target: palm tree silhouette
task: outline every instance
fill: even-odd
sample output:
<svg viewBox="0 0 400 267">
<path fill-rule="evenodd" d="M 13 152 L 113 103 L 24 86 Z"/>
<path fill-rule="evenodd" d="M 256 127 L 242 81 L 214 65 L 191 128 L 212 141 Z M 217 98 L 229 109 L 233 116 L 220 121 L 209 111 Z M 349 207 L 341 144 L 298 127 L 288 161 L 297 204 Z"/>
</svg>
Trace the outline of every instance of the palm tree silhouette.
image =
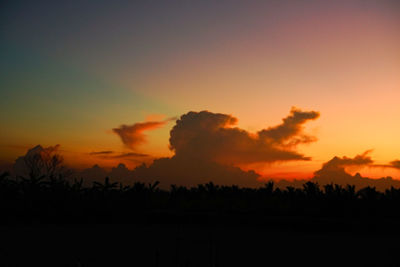
<svg viewBox="0 0 400 267">
<path fill-rule="evenodd" d="M 119 184 L 118 182 L 111 183 L 109 177 L 106 177 L 104 183 L 102 183 L 95 181 L 93 183 L 93 189 L 104 192 L 106 192 L 117 189 Z"/>
</svg>

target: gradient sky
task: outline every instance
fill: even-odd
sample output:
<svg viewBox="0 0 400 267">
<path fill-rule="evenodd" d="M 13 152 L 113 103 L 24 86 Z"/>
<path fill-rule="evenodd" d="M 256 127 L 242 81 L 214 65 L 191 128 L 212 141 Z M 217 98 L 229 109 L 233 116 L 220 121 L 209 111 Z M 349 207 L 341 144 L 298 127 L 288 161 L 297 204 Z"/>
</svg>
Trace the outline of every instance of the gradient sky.
<svg viewBox="0 0 400 267">
<path fill-rule="evenodd" d="M 274 177 L 299 178 L 308 177 L 324 163 L 334 156 L 352 156 L 373 148 L 372 156 L 376 163 L 383 164 L 400 158 L 400 6 L 398 1 L 350 1 L 112 1 L 15 1 L 3 1 L 0 5 L 0 117 L 2 125 L 0 132 L 0 164 L 11 162 L 30 147 L 41 144 L 46 146 L 60 144 L 67 163 L 76 167 L 86 167 L 97 162 L 106 167 L 114 166 L 119 162 L 91 157 L 89 153 L 97 151 L 130 152 L 112 130 L 119 125 L 178 117 L 190 111 L 208 110 L 232 115 L 239 119 L 238 126 L 251 132 L 279 124 L 293 106 L 306 110 L 320 111 L 320 118 L 306 124 L 306 132 L 317 137 L 319 141 L 298 147 L 299 152 L 312 157 L 313 161 L 272 164 L 257 164 L 251 167 L 263 174 Z M 157 157 L 173 155 L 168 148 L 169 131 L 175 123 L 168 120 L 163 126 L 148 132 L 147 141 L 136 151 Z M 392 169 L 374 168 L 360 171 L 374 177 L 390 175 L 399 179 L 400 172 Z M 131 162 L 131 168 L 138 162 Z"/>
</svg>

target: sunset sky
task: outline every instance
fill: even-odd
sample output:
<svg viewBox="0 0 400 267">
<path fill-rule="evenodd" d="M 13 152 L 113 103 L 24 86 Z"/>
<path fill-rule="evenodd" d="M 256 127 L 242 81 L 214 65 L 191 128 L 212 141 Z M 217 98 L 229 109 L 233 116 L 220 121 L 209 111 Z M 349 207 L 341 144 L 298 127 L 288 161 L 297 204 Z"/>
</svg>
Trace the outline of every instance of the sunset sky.
<svg viewBox="0 0 400 267">
<path fill-rule="evenodd" d="M 188 114 L 182 122 L 197 123 L 199 118 L 193 112 L 208 111 L 201 119 L 207 124 L 213 113 L 226 114 L 215 119 L 229 120 L 223 127 L 221 150 L 210 152 L 209 157 L 219 163 L 230 164 L 248 170 L 252 169 L 266 177 L 283 178 L 308 178 L 335 155 L 353 157 L 369 150 L 375 165 L 386 165 L 400 157 L 400 2 L 392 0 L 300 1 L 64 1 L 18 1 L 2 1 L 0 8 L 0 165 L 10 164 L 29 149 L 39 144 L 46 147 L 58 144 L 67 165 L 76 168 L 87 168 L 96 163 L 107 169 L 124 162 L 131 170 L 142 162 L 150 164 L 153 159 L 173 156 L 175 152 L 198 147 L 179 144 L 190 134 L 199 133 L 196 127 L 181 131 L 177 143 L 170 144 L 170 132 L 182 115 Z M 268 154 L 277 139 L 266 141 L 258 133 L 264 129 L 270 139 L 272 127 L 278 126 L 295 110 L 306 112 L 307 119 L 299 124 L 298 132 L 285 142 L 299 141 L 297 145 L 278 143 L 284 151 L 289 150 L 312 159 L 279 158 L 269 161 Z M 391 176 L 400 179 L 400 168 L 365 167 L 349 170 L 371 177 Z M 259 156 L 242 156 L 255 150 L 248 147 L 246 140 L 239 144 L 231 136 L 245 132 L 257 149 L 265 145 Z M 237 132 L 228 130 L 238 126 Z"/>
</svg>

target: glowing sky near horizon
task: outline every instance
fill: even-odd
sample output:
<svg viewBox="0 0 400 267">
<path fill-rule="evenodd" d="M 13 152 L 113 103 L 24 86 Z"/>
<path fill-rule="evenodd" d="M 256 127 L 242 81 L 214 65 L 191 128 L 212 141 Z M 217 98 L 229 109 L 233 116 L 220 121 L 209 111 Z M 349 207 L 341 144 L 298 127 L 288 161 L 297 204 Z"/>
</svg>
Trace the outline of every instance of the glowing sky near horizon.
<svg viewBox="0 0 400 267">
<path fill-rule="evenodd" d="M 313 161 L 272 164 L 256 164 L 252 167 L 262 174 L 281 178 L 308 177 L 325 162 L 334 156 L 353 156 L 373 148 L 372 157 L 378 163 L 383 164 L 400 158 L 400 105 L 400 6 L 398 1 L 350 1 L 116 1 L 112 4 L 108 1 L 3 1 L 0 10 L 0 118 L 2 125 L 0 132 L 0 163 L 10 162 L 36 144 L 49 145 L 60 144 L 67 162 L 75 167 L 87 167 L 97 162 L 104 167 L 116 166 L 118 160 L 100 160 L 89 155 L 92 151 L 110 151 L 129 152 L 112 130 L 122 124 L 133 124 L 155 118 L 164 119 L 179 116 L 190 111 L 208 110 L 232 115 L 239 119 L 238 126 L 251 132 L 279 124 L 293 106 L 306 110 L 320 111 L 321 117 L 306 124 L 306 132 L 318 137 L 318 142 L 299 146 L 298 151 L 312 157 Z M 148 132 L 147 143 L 141 145 L 139 151 L 157 157 L 173 155 L 168 148 L 169 132 L 175 122 L 169 121 L 164 126 Z M 400 179 L 399 170 L 373 168 L 360 171 L 374 177 L 391 175 Z M 126 162 L 131 168 L 138 162 Z"/>
</svg>

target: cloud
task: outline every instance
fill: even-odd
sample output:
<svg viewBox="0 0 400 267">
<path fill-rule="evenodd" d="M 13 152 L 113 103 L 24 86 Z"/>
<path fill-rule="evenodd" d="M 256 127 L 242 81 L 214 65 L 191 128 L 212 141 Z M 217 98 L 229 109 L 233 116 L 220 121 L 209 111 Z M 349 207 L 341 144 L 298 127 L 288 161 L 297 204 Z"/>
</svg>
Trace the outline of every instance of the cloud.
<svg viewBox="0 0 400 267">
<path fill-rule="evenodd" d="M 99 151 L 97 152 L 92 152 L 88 154 L 90 155 L 105 159 L 112 159 L 137 158 L 149 157 L 149 154 L 131 152 L 125 153 L 116 152 L 112 151 Z"/>
<path fill-rule="evenodd" d="M 291 111 L 289 116 L 283 119 L 283 123 L 277 126 L 262 130 L 258 133 L 260 138 L 271 143 L 287 146 L 294 146 L 298 144 L 304 143 L 308 143 L 316 141 L 316 137 L 306 135 L 302 133 L 303 128 L 303 124 L 309 120 L 315 120 L 320 116 L 319 112 L 313 111 L 308 112 L 304 112 L 294 107 L 291 110 Z"/>
<path fill-rule="evenodd" d="M 283 119 L 283 123 L 277 126 L 261 130 L 255 134 L 250 133 L 242 129 L 233 126 L 237 123 L 237 118 L 230 115 L 205 111 L 197 112 L 190 112 L 182 116 L 176 123 L 170 133 L 170 149 L 174 151 L 177 157 L 187 157 L 201 159 L 209 159 L 216 162 L 233 165 L 245 163 L 266 162 L 297 160 L 309 160 L 311 159 L 295 151 L 296 144 L 307 143 L 317 140 L 315 137 L 308 136 L 302 133 L 303 124 L 309 120 L 313 120 L 319 117 L 319 113 L 314 111 L 306 112 L 293 108 L 289 116 Z"/>
<path fill-rule="evenodd" d="M 103 182 L 108 175 L 109 173 L 104 169 L 98 165 L 97 164 L 89 168 L 87 168 L 75 174 L 78 180 L 82 178 L 85 186 L 91 186 L 94 181 Z"/>
<path fill-rule="evenodd" d="M 200 184 L 207 183 L 211 181 L 216 184 L 229 185 L 233 185 L 234 184 L 242 186 L 255 187 L 262 185 L 257 179 L 260 175 L 253 171 L 244 171 L 237 167 L 224 165 L 204 159 L 197 160 L 193 160 L 189 158 L 185 158 L 173 156 L 172 158 L 164 158 L 156 159 L 149 167 L 144 164 L 137 167 L 133 170 L 133 176 L 135 180 L 147 182 L 161 181 L 160 187 L 168 188 L 170 184 L 174 184 L 186 186 L 194 186 Z"/>
<path fill-rule="evenodd" d="M 400 160 L 395 160 L 393 161 L 388 164 L 374 165 L 374 167 L 389 168 L 399 169 L 400 171 Z"/>
<path fill-rule="evenodd" d="M 400 160 L 397 160 L 390 162 L 390 166 L 393 168 L 400 169 Z"/>
<path fill-rule="evenodd" d="M 304 183 L 309 181 L 317 183 L 321 186 L 329 184 L 336 184 L 344 186 L 350 185 L 354 185 L 357 191 L 358 190 L 368 186 L 375 187 L 378 191 L 383 191 L 392 187 L 400 188 L 400 181 L 396 180 L 391 177 L 385 177 L 377 179 L 363 177 L 358 173 L 352 175 L 346 171 L 346 167 L 352 167 L 356 166 L 361 167 L 363 166 L 378 167 L 372 163 L 374 162 L 368 154 L 372 151 L 369 150 L 360 155 L 355 156 L 354 158 L 344 157 L 334 157 L 329 161 L 323 164 L 321 169 L 315 172 L 314 177 L 310 180 L 298 180 L 290 181 L 282 180 L 275 183 L 277 187 L 284 188 L 291 186 L 297 188 L 302 188 Z"/>
<path fill-rule="evenodd" d="M 96 152 L 90 152 L 89 155 L 107 155 L 115 153 L 112 151 L 96 151 L 98 152 L 94 151 Z"/>
<path fill-rule="evenodd" d="M 335 157 L 323 164 L 321 169 L 315 172 L 314 176 L 310 181 L 317 183 L 322 186 L 328 184 L 338 184 L 343 186 L 350 185 L 355 185 L 357 190 L 369 186 L 374 187 L 378 190 L 383 191 L 391 187 L 400 187 L 400 181 L 396 180 L 391 177 L 387 177 L 376 179 L 366 177 L 362 177 L 359 173 L 352 175 L 346 171 L 346 167 L 361 167 L 366 166 L 377 167 L 372 163 L 374 162 L 369 155 L 370 150 L 352 158 L 346 157 Z M 282 180 L 276 183 L 278 187 L 285 187 L 289 186 L 300 187 L 308 180 L 300 180 L 288 181 Z"/>
<path fill-rule="evenodd" d="M 123 153 L 112 156 L 112 157 L 117 159 L 120 158 L 138 158 L 149 157 L 149 155 L 147 154 L 141 153 L 137 153 L 132 152 L 128 153 Z"/>
<path fill-rule="evenodd" d="M 120 137 L 124 145 L 129 149 L 136 150 L 137 146 L 147 142 L 145 133 L 143 132 L 147 131 L 157 129 L 163 126 L 168 122 L 175 118 L 171 118 L 163 121 L 151 121 L 136 123 L 132 125 L 126 125 L 124 124 L 117 128 L 113 128 L 112 131 Z"/>
<path fill-rule="evenodd" d="M 338 157 L 336 156 L 327 162 L 323 164 L 321 169 L 315 172 L 315 175 L 312 181 L 317 182 L 322 185 L 325 184 L 334 183 L 343 185 L 350 184 L 358 184 L 363 183 L 360 179 L 361 175 L 357 174 L 353 176 L 345 171 L 346 167 L 361 167 L 370 165 L 374 162 L 368 154 L 372 151 L 369 150 L 359 155 L 357 155 L 353 158 L 345 157 Z"/>
<path fill-rule="evenodd" d="M 75 175 L 78 179 L 83 179 L 84 186 L 91 186 L 95 181 L 100 182 L 104 182 L 105 178 L 109 177 L 111 182 L 117 182 L 122 183 L 125 185 L 132 185 L 135 181 L 133 178 L 133 171 L 128 169 L 122 162 L 117 166 L 112 168 L 111 171 L 108 171 L 98 165 L 97 164 L 89 168 L 87 168 L 77 172 Z"/>
<path fill-rule="evenodd" d="M 353 158 L 350 158 L 345 156 L 341 158 L 336 156 L 329 161 L 323 164 L 322 169 L 316 172 L 316 174 L 326 171 L 332 171 L 345 169 L 345 167 L 356 166 L 368 166 L 374 163 L 373 159 L 368 155 L 373 151 L 369 150 L 359 155 L 357 155 Z"/>
<path fill-rule="evenodd" d="M 373 162 L 371 158 L 364 153 L 353 158 L 349 158 L 345 157 L 341 158 L 335 157 L 331 160 L 323 165 L 320 171 L 315 172 L 315 177 L 310 181 L 316 182 L 321 185 L 330 184 L 351 185 L 355 185 L 357 189 L 360 189 L 369 186 L 374 187 L 378 190 L 383 191 L 391 187 L 400 187 L 400 181 L 396 180 L 391 177 L 387 177 L 376 179 L 366 177 L 362 177 L 359 173 L 352 175 L 346 172 L 345 167 L 348 166 L 370 166 Z"/>
<path fill-rule="evenodd" d="M 314 111 L 306 112 L 293 108 L 289 116 L 283 119 L 283 123 L 277 126 L 262 130 L 255 134 L 236 127 L 237 119 L 231 115 L 206 111 L 196 112 L 192 111 L 182 115 L 170 132 L 169 147 L 175 153 L 174 157 L 157 159 L 149 166 L 143 164 L 134 170 L 135 179 L 152 181 L 159 180 L 162 186 L 173 184 L 190 186 L 211 181 L 218 184 L 235 184 L 243 186 L 258 186 L 262 184 L 257 179 L 260 175 L 253 171 L 245 171 L 236 166 L 245 163 L 286 161 L 295 160 L 309 160 L 310 158 L 298 153 L 295 149 L 298 144 L 310 142 L 316 138 L 304 135 L 302 126 L 305 122 L 318 118 L 319 113 Z"/>
<path fill-rule="evenodd" d="M 98 151 L 89 153 L 89 155 L 96 158 L 96 159 L 109 161 L 113 162 L 118 161 L 120 162 L 124 162 L 130 165 L 132 163 L 137 166 L 138 165 L 143 163 L 144 162 L 149 162 L 153 159 L 152 158 L 149 154 L 132 152 L 124 153 L 126 152 L 117 152 L 113 151 L 109 150 L 111 151 Z"/>
<path fill-rule="evenodd" d="M 131 184 L 134 182 L 133 177 L 133 171 L 128 169 L 124 164 L 120 163 L 117 167 L 113 167 L 110 173 L 109 172 L 109 176 L 113 182 L 120 182 L 124 184 Z"/>
<path fill-rule="evenodd" d="M 372 151 L 373 150 L 368 150 L 362 154 L 358 155 L 353 158 L 343 157 L 344 158 L 335 157 L 328 162 L 324 164 L 322 170 L 331 169 L 335 169 L 347 167 L 352 166 L 365 166 L 372 167 L 385 168 L 389 168 L 400 169 L 400 160 L 396 160 L 392 161 L 388 164 L 373 164 L 374 162 L 369 155 Z"/>
</svg>

